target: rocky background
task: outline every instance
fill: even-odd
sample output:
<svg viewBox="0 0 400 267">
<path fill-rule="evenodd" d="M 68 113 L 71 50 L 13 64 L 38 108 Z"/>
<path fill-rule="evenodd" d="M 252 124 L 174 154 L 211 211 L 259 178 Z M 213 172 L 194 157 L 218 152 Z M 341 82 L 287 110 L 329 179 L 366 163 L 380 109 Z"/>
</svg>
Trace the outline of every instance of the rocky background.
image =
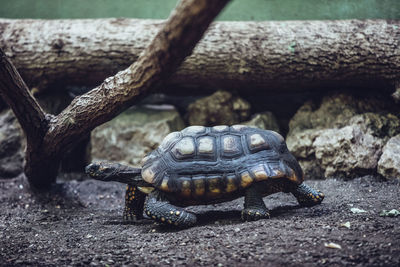
<svg viewBox="0 0 400 267">
<path fill-rule="evenodd" d="M 382 95 L 356 92 L 331 92 L 324 95 L 282 96 L 282 98 L 259 95 L 241 96 L 220 90 L 205 96 L 179 96 L 158 94 L 150 95 L 137 105 L 132 107 L 109 122 L 98 127 L 77 146 L 72 148 L 62 162 L 62 173 L 78 172 L 82 173 L 84 166 L 93 160 L 101 160 L 116 161 L 131 165 L 138 166 L 143 156 L 157 147 L 168 133 L 180 130 L 189 125 L 201 125 L 210 126 L 224 124 L 243 124 L 279 132 L 286 137 L 288 147 L 299 161 L 308 179 L 342 178 L 347 179 L 369 175 L 379 176 L 388 179 L 400 178 L 400 111 L 393 99 Z M 14 178 L 23 172 L 24 139 L 20 126 L 11 111 L 4 107 L 0 112 L 0 178 Z M 64 92 L 37 96 L 41 104 L 48 113 L 57 114 L 78 94 L 84 92 L 86 88 L 70 88 Z"/>
</svg>

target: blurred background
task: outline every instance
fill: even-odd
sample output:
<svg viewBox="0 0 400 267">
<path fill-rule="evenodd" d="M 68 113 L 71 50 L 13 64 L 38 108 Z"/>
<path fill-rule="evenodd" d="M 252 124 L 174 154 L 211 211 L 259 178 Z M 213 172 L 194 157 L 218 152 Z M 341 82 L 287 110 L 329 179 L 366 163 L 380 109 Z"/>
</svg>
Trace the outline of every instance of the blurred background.
<svg viewBox="0 0 400 267">
<path fill-rule="evenodd" d="M 249 1 L 232 1 L 229 5 L 220 15 L 217 20 L 247 21 L 252 20 L 258 21 L 263 20 L 306 20 L 363 19 L 396 19 L 400 18 L 400 4 L 398 0 L 307 0 L 300 1 L 295 0 L 253 0 Z M 166 19 L 177 2 L 176 0 L 116 0 L 37 0 L 1 0 L 0 17 L 7 18 L 33 18 L 50 19 L 73 18 L 108 18 L 113 17 Z"/>
</svg>

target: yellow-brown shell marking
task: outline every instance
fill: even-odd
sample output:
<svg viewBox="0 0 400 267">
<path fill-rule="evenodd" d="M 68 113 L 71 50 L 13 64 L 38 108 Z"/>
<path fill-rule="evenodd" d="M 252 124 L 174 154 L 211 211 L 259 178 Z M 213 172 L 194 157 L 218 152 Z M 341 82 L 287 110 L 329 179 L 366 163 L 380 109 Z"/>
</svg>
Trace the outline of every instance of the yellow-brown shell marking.
<svg viewBox="0 0 400 267">
<path fill-rule="evenodd" d="M 264 144 L 266 142 L 265 140 L 260 134 L 256 133 L 257 134 L 252 134 L 250 137 L 250 147 L 253 148 L 257 147 Z"/>
<path fill-rule="evenodd" d="M 192 179 L 194 186 L 194 192 L 195 196 L 199 197 L 204 195 L 205 191 L 205 182 L 204 178 L 194 178 Z"/>
<path fill-rule="evenodd" d="M 190 126 L 188 127 L 183 130 L 182 131 L 183 134 L 187 135 L 191 135 L 198 134 L 204 132 L 205 132 L 206 128 L 207 127 L 201 126 Z"/>
<path fill-rule="evenodd" d="M 237 186 L 235 182 L 236 180 L 236 179 L 235 175 L 228 175 L 226 179 L 226 185 L 225 192 L 229 193 L 233 192 L 237 190 Z"/>
<path fill-rule="evenodd" d="M 250 175 L 248 171 L 241 173 L 241 186 L 242 188 L 246 188 L 247 187 L 253 183 L 253 179 Z"/>
<path fill-rule="evenodd" d="M 237 131 L 239 131 L 249 128 L 248 126 L 244 125 L 243 125 L 237 124 L 239 125 L 235 125 L 231 126 L 231 128 Z"/>
<path fill-rule="evenodd" d="M 212 127 L 212 130 L 218 132 L 220 132 L 225 131 L 229 129 L 229 127 L 225 125 L 220 125 Z"/>
<path fill-rule="evenodd" d="M 191 179 L 186 178 L 182 178 L 181 181 L 181 193 L 184 197 L 188 197 L 187 198 L 191 196 L 191 189 L 190 185 L 191 183 Z"/>
<path fill-rule="evenodd" d="M 279 178 L 286 177 L 286 174 L 279 169 L 275 169 L 273 170 L 274 174 L 272 177 L 273 178 Z"/>
<path fill-rule="evenodd" d="M 195 146 L 193 138 L 189 137 L 184 137 L 177 143 L 176 143 L 172 149 L 172 152 L 177 159 L 183 159 L 194 155 L 195 151 Z"/>
<path fill-rule="evenodd" d="M 290 175 L 288 175 L 288 179 L 291 181 L 295 182 L 296 183 L 301 183 L 304 179 L 304 177 L 298 177 L 294 170 L 290 168 Z"/>
<path fill-rule="evenodd" d="M 233 152 L 237 152 L 238 150 L 237 146 L 238 147 L 236 142 L 235 137 L 231 136 L 224 136 L 223 139 L 223 148 L 224 152 L 232 153 Z"/>
<path fill-rule="evenodd" d="M 220 186 L 219 187 L 219 182 L 221 178 L 220 177 L 216 177 L 214 178 L 209 178 L 207 179 L 208 185 L 208 193 L 211 195 L 217 195 L 221 193 Z"/>
<path fill-rule="evenodd" d="M 142 177 L 146 182 L 150 183 L 150 184 L 154 182 L 155 174 L 156 174 L 154 170 L 152 169 L 155 169 L 155 166 L 151 166 L 147 168 L 142 171 Z"/>
<path fill-rule="evenodd" d="M 169 178 L 168 177 L 164 177 L 161 183 L 160 188 L 163 191 L 167 192 L 171 192 L 171 190 L 168 185 Z"/>
<path fill-rule="evenodd" d="M 199 154 L 210 154 L 214 153 L 214 139 L 211 137 L 200 137 L 198 140 L 198 150 Z"/>
<path fill-rule="evenodd" d="M 260 181 L 267 180 L 268 178 L 268 176 L 263 166 L 263 165 L 260 164 L 260 165 L 253 167 L 251 170 L 252 173 L 255 178 L 256 181 Z"/>
<path fill-rule="evenodd" d="M 239 156 L 242 154 L 242 147 L 240 137 L 232 135 L 226 135 L 222 136 L 222 142 L 221 140 L 222 146 L 222 155 L 229 158 Z"/>
</svg>

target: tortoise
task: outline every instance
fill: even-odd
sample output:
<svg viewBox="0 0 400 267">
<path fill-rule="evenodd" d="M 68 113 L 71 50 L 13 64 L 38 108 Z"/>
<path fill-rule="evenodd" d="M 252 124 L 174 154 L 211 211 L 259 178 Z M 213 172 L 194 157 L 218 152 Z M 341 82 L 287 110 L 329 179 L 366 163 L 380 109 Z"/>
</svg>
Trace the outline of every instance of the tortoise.
<svg viewBox="0 0 400 267">
<path fill-rule="evenodd" d="M 179 132 L 173 132 L 166 136 L 158 148 L 148 154 L 141 162 L 142 168 L 135 168 L 116 163 L 101 162 L 89 164 L 86 168 L 86 173 L 92 178 L 103 181 L 116 181 L 128 184 L 125 199 L 124 220 L 135 221 L 143 219 L 143 211 L 151 218 L 161 223 L 184 227 L 189 227 L 196 223 L 196 215 L 185 210 L 185 206 L 213 204 L 232 200 L 244 196 L 244 208 L 241 213 L 242 220 L 247 221 L 269 218 L 269 212 L 263 201 L 263 197 L 278 192 L 292 193 L 301 206 L 312 206 L 321 203 L 324 197 L 323 193 L 303 183 L 304 178 L 303 171 L 293 155 L 289 152 L 283 137 L 274 131 L 264 130 L 241 125 L 226 126 L 221 125 L 212 127 L 196 126 L 190 126 Z"/>
</svg>

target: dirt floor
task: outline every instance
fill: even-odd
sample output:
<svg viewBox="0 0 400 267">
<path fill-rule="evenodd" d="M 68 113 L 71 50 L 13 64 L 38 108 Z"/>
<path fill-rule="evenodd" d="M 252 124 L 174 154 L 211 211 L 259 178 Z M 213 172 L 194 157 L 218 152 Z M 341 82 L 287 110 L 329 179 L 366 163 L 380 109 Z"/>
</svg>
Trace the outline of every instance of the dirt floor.
<svg viewBox="0 0 400 267">
<path fill-rule="evenodd" d="M 272 210 L 271 219 L 244 223 L 239 220 L 243 199 L 216 205 L 189 208 L 198 214 L 199 225 L 190 229 L 178 230 L 164 227 L 147 220 L 138 224 L 124 224 L 121 220 L 125 186 L 117 183 L 104 183 L 92 180 L 64 182 L 56 185 L 51 192 L 40 196 L 32 194 L 24 177 L 11 180 L 0 180 L 0 265 L 24 266 L 29 265 L 41 266 L 86 265 L 100 266 L 129 265 L 152 266 L 176 265 L 215 266 L 312 266 L 400 266 L 400 217 L 379 217 L 381 210 L 400 209 L 400 181 L 383 182 L 371 177 L 358 178 L 352 181 L 332 180 L 307 182 L 311 185 L 322 190 L 327 196 L 320 206 L 301 209 L 291 195 L 281 193 L 265 198 L 266 205 Z M 360 213 L 354 213 L 354 208 L 365 210 Z"/>
</svg>

